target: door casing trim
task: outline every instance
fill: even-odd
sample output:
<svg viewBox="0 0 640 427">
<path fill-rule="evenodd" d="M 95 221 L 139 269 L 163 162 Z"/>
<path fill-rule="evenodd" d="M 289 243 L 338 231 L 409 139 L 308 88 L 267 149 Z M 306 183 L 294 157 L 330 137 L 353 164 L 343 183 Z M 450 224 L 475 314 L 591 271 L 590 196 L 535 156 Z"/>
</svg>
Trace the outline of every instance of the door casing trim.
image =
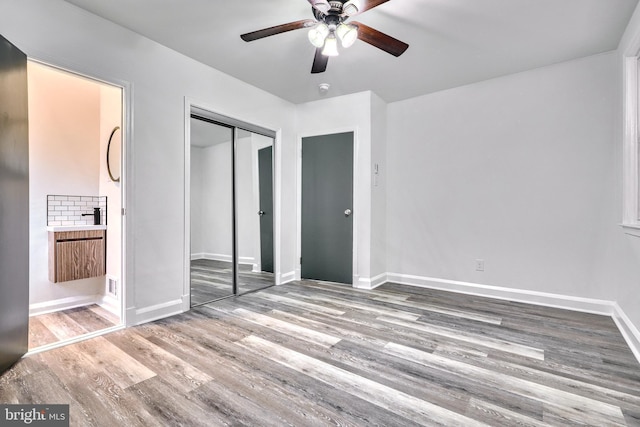
<svg viewBox="0 0 640 427">
<path fill-rule="evenodd" d="M 132 258 L 134 239 L 128 239 L 128 229 L 131 225 L 127 217 L 131 215 L 130 207 L 133 205 L 130 201 L 133 185 L 131 181 L 134 151 L 133 146 L 133 86 L 130 82 L 104 75 L 96 69 L 80 71 L 77 65 L 67 65 L 62 61 L 48 57 L 44 54 L 31 55 L 27 53 L 27 61 L 35 63 L 85 79 L 118 88 L 122 91 L 121 110 L 121 141 L 122 147 L 121 162 L 120 193 L 122 214 L 121 219 L 121 255 L 120 286 L 119 291 L 122 299 L 120 305 L 120 317 L 122 327 L 131 326 L 135 320 L 133 316 L 129 316 L 135 309 L 130 309 L 127 304 L 134 304 L 133 268 L 127 268 L 133 265 Z M 75 341 L 71 339 L 58 342 L 63 346 Z"/>
<path fill-rule="evenodd" d="M 360 149 L 358 134 L 358 127 L 340 127 L 327 129 L 320 132 L 307 132 L 298 134 L 296 141 L 296 212 L 297 218 L 296 223 L 296 245 L 295 280 L 301 280 L 301 265 L 300 261 L 302 252 L 302 208 L 302 139 L 309 137 L 329 135 L 341 133 L 353 133 L 353 211 L 352 262 L 352 287 L 358 287 L 360 275 L 358 268 L 359 253 L 358 248 L 359 212 L 365 208 L 362 204 L 362 198 L 360 195 L 358 156 Z"/>
<path fill-rule="evenodd" d="M 231 116 L 220 111 L 220 109 L 210 105 L 206 102 L 185 96 L 184 101 L 184 237 L 183 241 L 184 247 L 182 311 L 186 312 L 191 309 L 190 298 L 190 277 L 191 243 L 190 233 L 191 229 L 191 208 L 190 204 L 191 172 L 191 162 L 190 143 L 191 139 L 190 122 L 192 112 L 196 110 L 206 117 L 206 113 L 228 121 L 230 126 L 237 128 L 239 124 L 252 126 L 249 130 L 265 135 L 259 129 L 275 133 L 273 144 L 273 169 L 274 249 L 274 275 L 275 285 L 283 284 L 281 276 L 281 168 L 281 153 L 282 129 L 273 130 L 271 127 L 258 124 L 253 120 L 235 116 Z"/>
</svg>

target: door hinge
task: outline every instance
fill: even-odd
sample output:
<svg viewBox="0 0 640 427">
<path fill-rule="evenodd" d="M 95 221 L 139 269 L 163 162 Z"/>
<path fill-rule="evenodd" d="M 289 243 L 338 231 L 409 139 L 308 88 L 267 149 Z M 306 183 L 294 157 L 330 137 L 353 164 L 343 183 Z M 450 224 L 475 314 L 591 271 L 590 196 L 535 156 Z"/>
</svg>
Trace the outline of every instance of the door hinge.
<svg viewBox="0 0 640 427">
<path fill-rule="evenodd" d="M 300 257 L 299 262 L 299 264 L 302 264 L 302 257 Z"/>
<path fill-rule="evenodd" d="M 121 215 L 124 216 L 126 215 L 126 211 L 125 208 L 121 208 Z"/>
</svg>

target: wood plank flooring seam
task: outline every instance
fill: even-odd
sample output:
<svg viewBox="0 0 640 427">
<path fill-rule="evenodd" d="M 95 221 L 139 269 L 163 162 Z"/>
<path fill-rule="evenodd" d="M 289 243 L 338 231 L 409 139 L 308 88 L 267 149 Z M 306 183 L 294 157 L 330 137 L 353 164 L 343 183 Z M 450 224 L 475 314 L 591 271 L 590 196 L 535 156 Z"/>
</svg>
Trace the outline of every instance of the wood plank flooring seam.
<svg viewBox="0 0 640 427">
<path fill-rule="evenodd" d="M 445 370 L 453 370 L 476 378 L 480 377 L 499 386 L 511 389 L 517 389 L 520 394 L 538 399 L 550 408 L 563 408 L 557 412 L 564 413 L 568 416 L 572 416 L 575 411 L 588 414 L 601 425 L 619 425 L 624 426 L 623 415 L 620 407 L 549 387 L 548 386 L 517 378 L 483 368 L 476 367 L 471 365 L 393 343 L 389 343 L 384 350 L 399 357 L 419 363 L 428 364 L 432 366 L 436 365 Z"/>
<path fill-rule="evenodd" d="M 304 280 L 201 306 L 185 313 L 28 357 L 0 376 L 0 403 L 70 403 L 72 426 L 201 426 L 246 425 L 275 426 L 370 426 L 401 427 L 468 425 L 512 426 L 640 426 L 640 366 L 611 320 L 601 316 L 508 302 L 386 283 L 370 292 L 336 284 Z M 83 327 L 100 326 L 103 321 L 95 311 L 71 310 L 65 315 Z"/>
</svg>

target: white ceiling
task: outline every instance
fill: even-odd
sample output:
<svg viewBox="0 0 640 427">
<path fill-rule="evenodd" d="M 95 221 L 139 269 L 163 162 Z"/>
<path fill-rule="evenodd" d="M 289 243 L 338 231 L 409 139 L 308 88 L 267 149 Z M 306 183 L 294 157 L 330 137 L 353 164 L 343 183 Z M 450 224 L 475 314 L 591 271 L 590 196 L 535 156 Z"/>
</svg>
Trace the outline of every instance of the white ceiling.
<svg viewBox="0 0 640 427">
<path fill-rule="evenodd" d="M 315 48 L 309 43 L 304 28 L 248 43 L 241 40 L 240 34 L 301 19 L 313 18 L 308 0 L 66 0 L 237 78 L 294 103 L 300 103 L 322 98 L 318 90 L 319 83 L 329 83 L 331 87 L 326 97 L 371 90 L 388 102 L 399 100 L 612 50 L 616 48 L 638 0 L 391 0 L 358 16 L 356 20 L 408 43 L 410 47 L 399 59 L 361 41 L 330 60 L 326 73 L 310 75 Z"/>
</svg>

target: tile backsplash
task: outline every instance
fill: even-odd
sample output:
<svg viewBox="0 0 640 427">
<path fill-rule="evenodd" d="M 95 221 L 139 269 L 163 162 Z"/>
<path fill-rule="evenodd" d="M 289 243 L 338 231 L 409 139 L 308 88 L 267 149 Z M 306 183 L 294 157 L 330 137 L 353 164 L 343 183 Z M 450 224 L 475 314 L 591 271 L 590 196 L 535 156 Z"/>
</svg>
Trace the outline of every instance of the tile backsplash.
<svg viewBox="0 0 640 427">
<path fill-rule="evenodd" d="M 106 224 L 107 196 L 83 196 L 61 195 L 47 195 L 47 226 L 87 225 L 94 225 L 94 220 L 93 213 L 95 207 L 100 207 L 101 211 L 101 224 Z M 84 216 L 82 214 L 91 214 Z"/>
</svg>

